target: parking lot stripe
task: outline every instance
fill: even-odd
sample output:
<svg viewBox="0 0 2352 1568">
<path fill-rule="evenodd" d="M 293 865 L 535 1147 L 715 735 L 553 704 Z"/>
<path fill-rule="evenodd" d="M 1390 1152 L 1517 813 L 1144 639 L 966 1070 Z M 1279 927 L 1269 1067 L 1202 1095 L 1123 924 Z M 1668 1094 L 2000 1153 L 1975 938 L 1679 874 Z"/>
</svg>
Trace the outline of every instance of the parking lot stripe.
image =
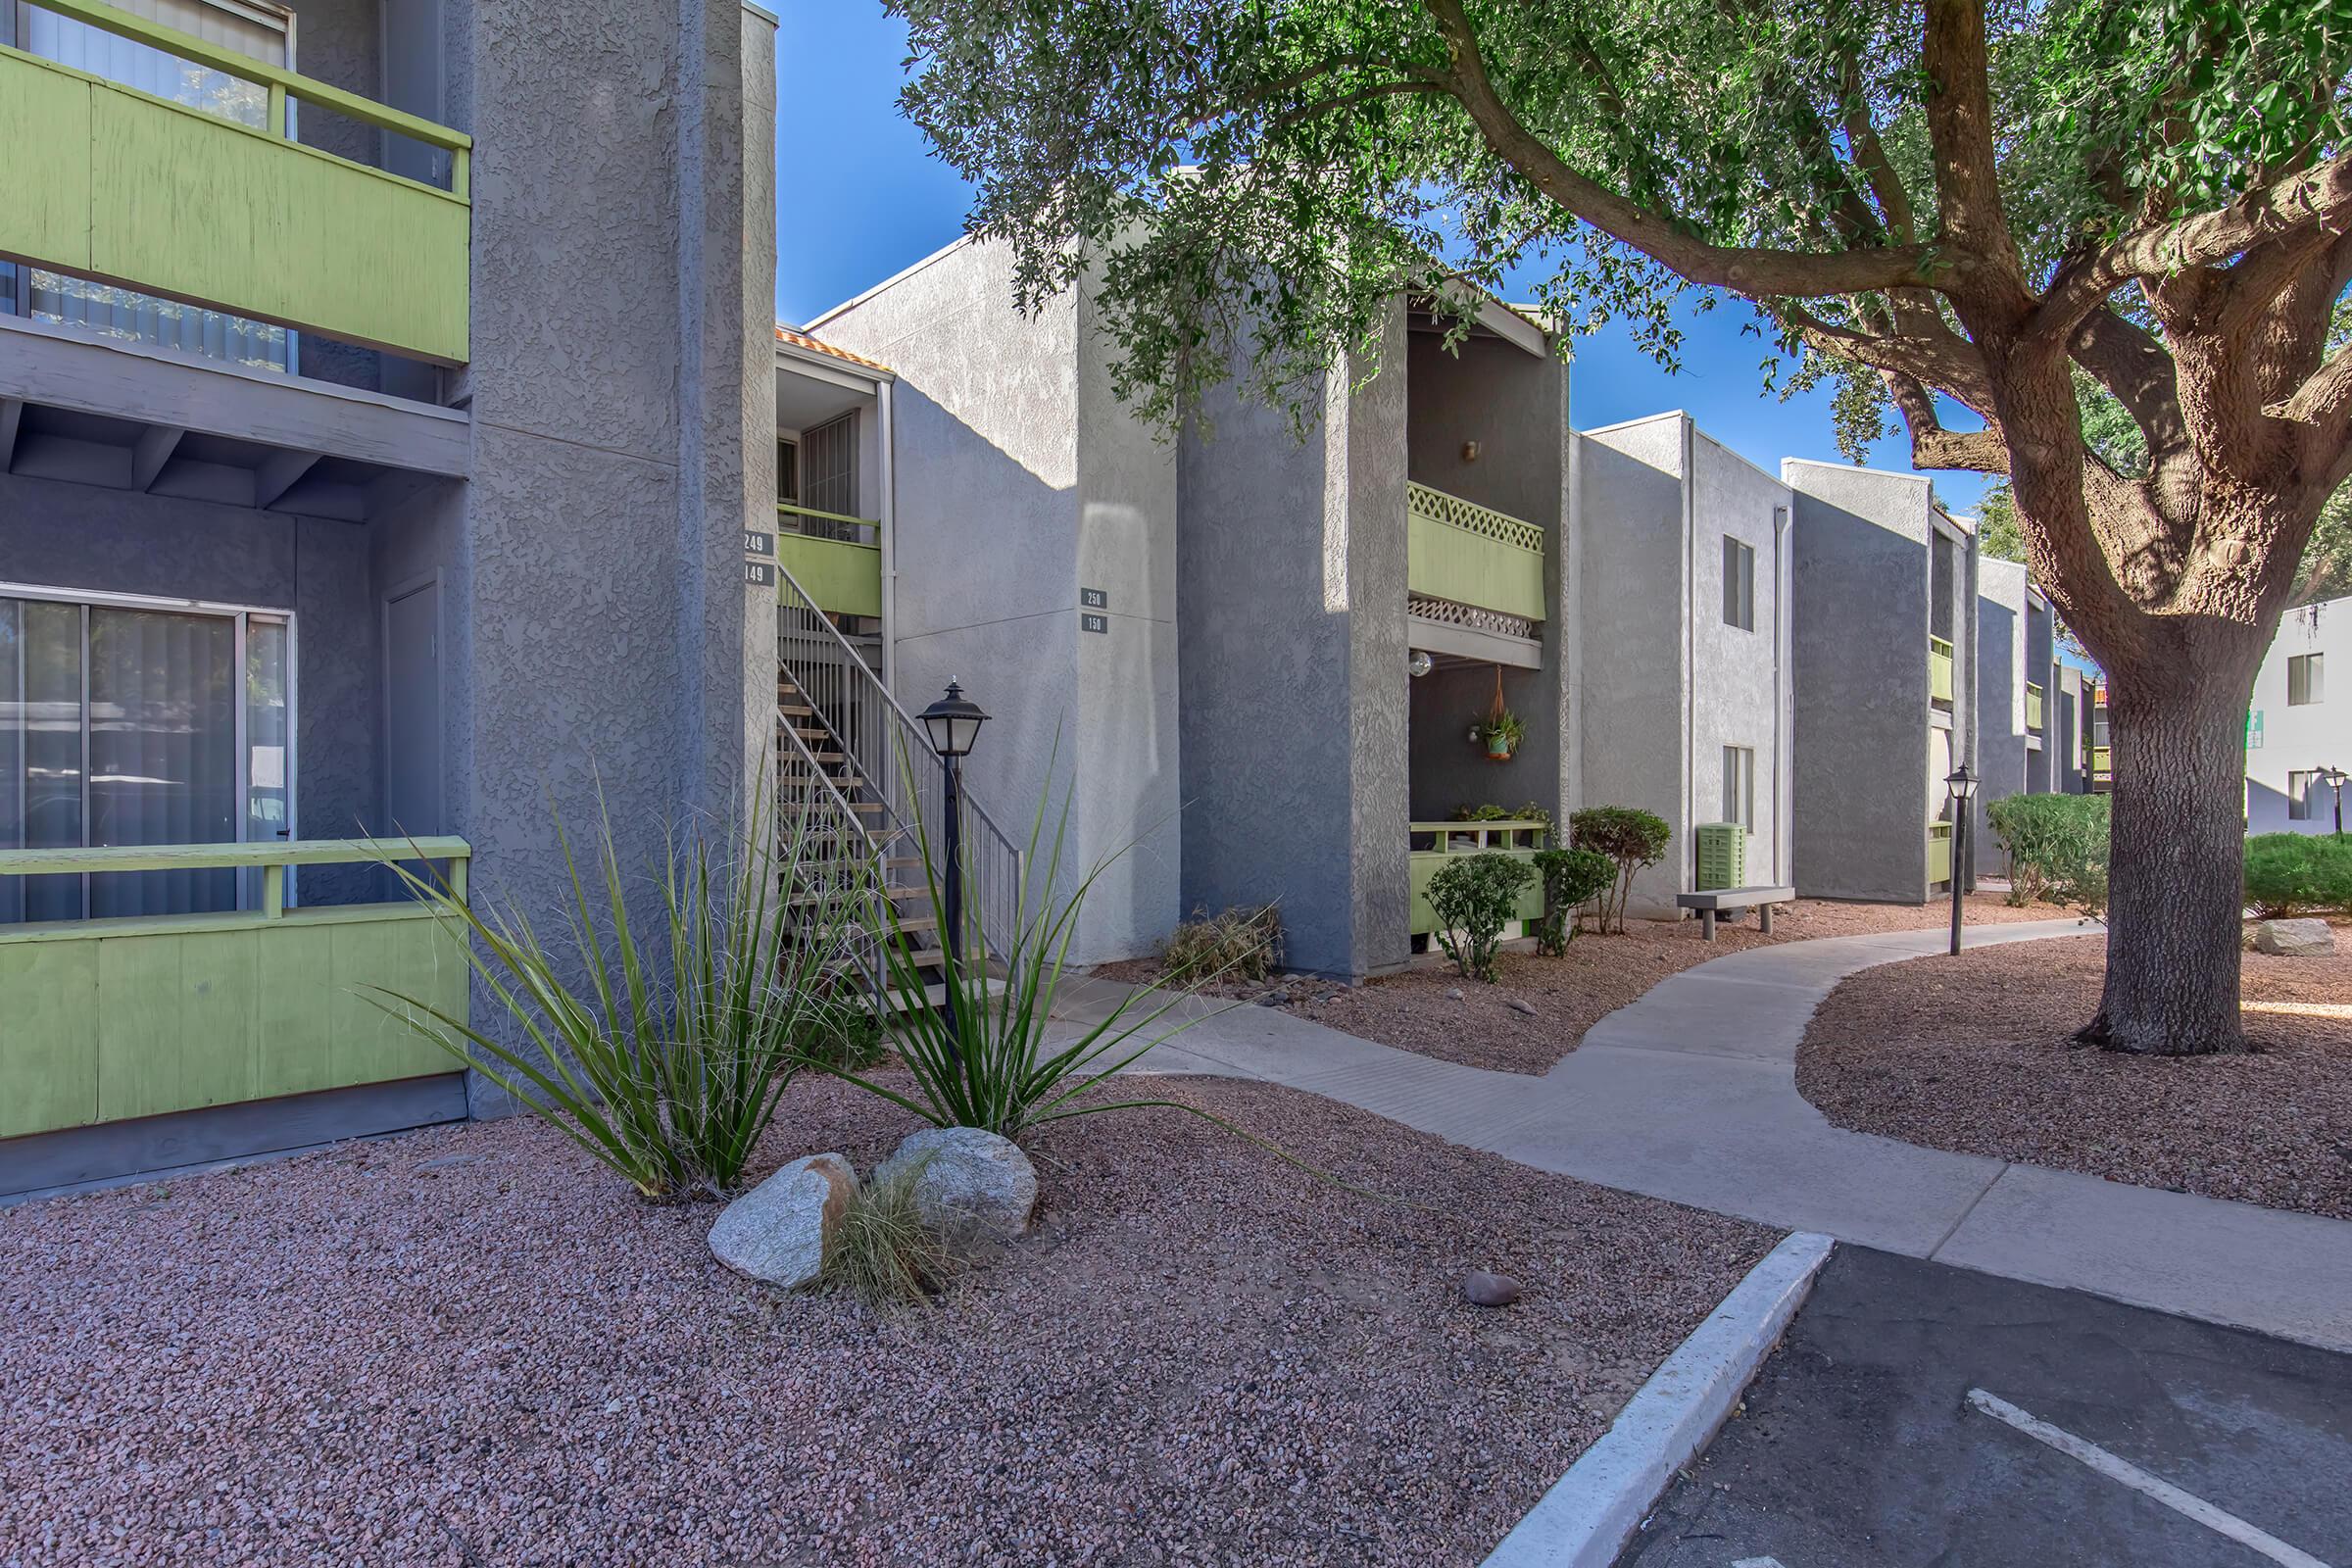
<svg viewBox="0 0 2352 1568">
<path fill-rule="evenodd" d="M 2019 1407 L 1980 1388 L 1969 1391 L 1968 1404 L 2128 1487 L 2287 1568 L 2328 1568 L 2321 1560 L 2087 1441 L 2038 1419 Z"/>
</svg>

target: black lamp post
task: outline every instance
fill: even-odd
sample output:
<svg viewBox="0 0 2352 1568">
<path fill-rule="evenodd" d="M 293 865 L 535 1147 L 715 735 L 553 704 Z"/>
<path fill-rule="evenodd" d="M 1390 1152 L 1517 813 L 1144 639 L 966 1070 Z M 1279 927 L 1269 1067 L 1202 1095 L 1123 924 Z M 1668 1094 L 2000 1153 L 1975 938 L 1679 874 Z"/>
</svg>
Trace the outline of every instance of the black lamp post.
<svg viewBox="0 0 2352 1568">
<path fill-rule="evenodd" d="M 963 697 L 959 684 L 951 680 L 942 699 L 931 704 L 919 715 L 933 749 L 941 759 L 945 775 L 945 902 L 942 938 L 952 975 L 959 974 L 962 906 L 960 768 L 962 758 L 970 752 L 980 728 L 990 715 Z"/>
<path fill-rule="evenodd" d="M 2341 768 L 2324 766 L 2318 770 L 2321 776 L 2329 782 L 2333 806 L 2333 822 L 2334 836 L 2339 839 L 2343 836 L 2343 805 L 2344 785 L 2352 776 Z"/>
<path fill-rule="evenodd" d="M 1964 869 L 1969 852 L 1972 803 L 1979 781 L 1964 762 L 1945 778 L 1955 811 L 1951 874 L 1949 878 L 1951 902 L 1950 954 L 1957 955 L 1961 950 L 1964 903 Z"/>
</svg>

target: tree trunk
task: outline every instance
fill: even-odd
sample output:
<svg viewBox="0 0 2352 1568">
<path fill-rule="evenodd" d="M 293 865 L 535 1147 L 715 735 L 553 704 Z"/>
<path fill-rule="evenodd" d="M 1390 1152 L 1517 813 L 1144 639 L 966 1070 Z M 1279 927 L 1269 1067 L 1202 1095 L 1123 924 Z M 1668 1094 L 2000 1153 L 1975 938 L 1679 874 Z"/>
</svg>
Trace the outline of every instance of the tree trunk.
<svg viewBox="0 0 2352 1568">
<path fill-rule="evenodd" d="M 2144 681 L 2117 673 L 2109 700 L 2113 775 L 2107 959 L 2099 1012 L 2077 1038 L 2107 1049 L 2137 1054 L 2181 1055 L 2239 1051 L 2243 1044 L 2239 1012 L 2244 842 L 2244 734 L 2252 678 L 2251 661 L 2226 655 L 2213 662 L 2185 660 Z"/>
</svg>

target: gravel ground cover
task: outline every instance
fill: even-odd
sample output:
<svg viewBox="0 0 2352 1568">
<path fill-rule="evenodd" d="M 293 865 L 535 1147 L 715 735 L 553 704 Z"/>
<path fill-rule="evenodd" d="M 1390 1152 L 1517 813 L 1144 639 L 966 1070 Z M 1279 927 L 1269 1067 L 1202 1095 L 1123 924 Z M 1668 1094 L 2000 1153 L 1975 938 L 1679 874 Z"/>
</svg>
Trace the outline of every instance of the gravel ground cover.
<svg viewBox="0 0 2352 1568">
<path fill-rule="evenodd" d="M 2248 953 L 2242 961 L 2248 1054 L 2186 1058 L 2136 1058 L 2076 1046 L 2068 1038 L 2095 1009 L 2103 973 L 2103 938 L 2069 939 L 1909 960 L 1866 970 L 1842 982 L 1815 1014 L 1797 1059 L 1798 1090 L 1838 1125 L 1934 1147 L 2352 1220 L 2352 925 L 2340 925 L 2335 958 L 2285 958 Z"/>
<path fill-rule="evenodd" d="M 1443 956 L 1354 987 L 1293 976 L 1260 983 L 1223 983 L 1200 990 L 1232 999 L 1267 1002 L 1333 1028 L 1430 1056 L 1496 1071 L 1542 1075 L 1574 1051 L 1592 1025 L 1678 971 L 1745 948 L 1787 941 L 1946 926 L 1949 905 L 1896 906 L 1803 900 L 1780 907 L 1771 937 L 1763 936 L 1754 919 L 1719 923 L 1716 943 L 1703 942 L 1697 921 L 1630 921 L 1627 934 L 1580 934 L 1560 958 L 1537 957 L 1527 942 L 1499 956 L 1495 985 L 1464 981 Z M 1968 899 L 1966 917 L 1972 924 L 2056 918 L 2069 911 L 2046 905 L 2010 908 L 1999 894 L 1978 893 Z M 1098 966 L 1095 974 L 1129 984 L 1151 984 L 1158 977 L 1157 960 L 1146 959 Z"/>
<path fill-rule="evenodd" d="M 220 1174 L 0 1211 L 0 1565 L 149 1568 L 162 1564 L 511 1565 L 1466 1564 L 1478 1561 L 1775 1238 L 1763 1228 L 1531 1171 L 1293 1090 L 1211 1080 L 1166 1080 L 1153 1088 L 1229 1117 L 1348 1181 L 1412 1200 L 1386 1204 L 1320 1183 L 1195 1116 L 1169 1109 L 1109 1113 L 1049 1128 L 1032 1141 L 1046 1195 L 1034 1236 L 970 1267 L 941 1305 L 876 1314 L 840 1296 L 783 1296 L 730 1273 L 707 1252 L 713 1205 L 646 1206 L 549 1129 L 521 1120 L 436 1130 Z M 830 1081 L 800 1081 L 755 1169 L 830 1146 L 867 1169 L 912 1125 L 903 1111 Z M 1457 1286 L 1473 1266 L 1514 1273 L 1527 1295 L 1504 1310 L 1465 1305 Z"/>
</svg>

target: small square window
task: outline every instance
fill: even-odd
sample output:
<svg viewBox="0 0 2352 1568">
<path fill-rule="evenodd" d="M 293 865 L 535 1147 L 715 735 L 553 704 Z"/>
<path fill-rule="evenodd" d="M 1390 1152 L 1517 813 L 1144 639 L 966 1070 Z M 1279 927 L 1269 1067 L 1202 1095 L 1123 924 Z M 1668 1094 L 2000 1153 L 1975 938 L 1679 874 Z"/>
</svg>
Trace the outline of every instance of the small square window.
<svg viewBox="0 0 2352 1568">
<path fill-rule="evenodd" d="M 1726 746 L 1722 752 L 1722 820 L 1739 823 L 1752 833 L 1754 829 L 1754 752 L 1752 748 Z"/>
<path fill-rule="evenodd" d="M 2324 655 L 2315 653 L 2291 657 L 2288 662 L 2288 706 L 2316 705 L 2324 702 Z"/>
<path fill-rule="evenodd" d="M 1726 623 L 1746 630 L 1754 630 L 1754 550 L 1748 545 L 1728 534 L 1723 537 L 1723 614 Z"/>
</svg>

